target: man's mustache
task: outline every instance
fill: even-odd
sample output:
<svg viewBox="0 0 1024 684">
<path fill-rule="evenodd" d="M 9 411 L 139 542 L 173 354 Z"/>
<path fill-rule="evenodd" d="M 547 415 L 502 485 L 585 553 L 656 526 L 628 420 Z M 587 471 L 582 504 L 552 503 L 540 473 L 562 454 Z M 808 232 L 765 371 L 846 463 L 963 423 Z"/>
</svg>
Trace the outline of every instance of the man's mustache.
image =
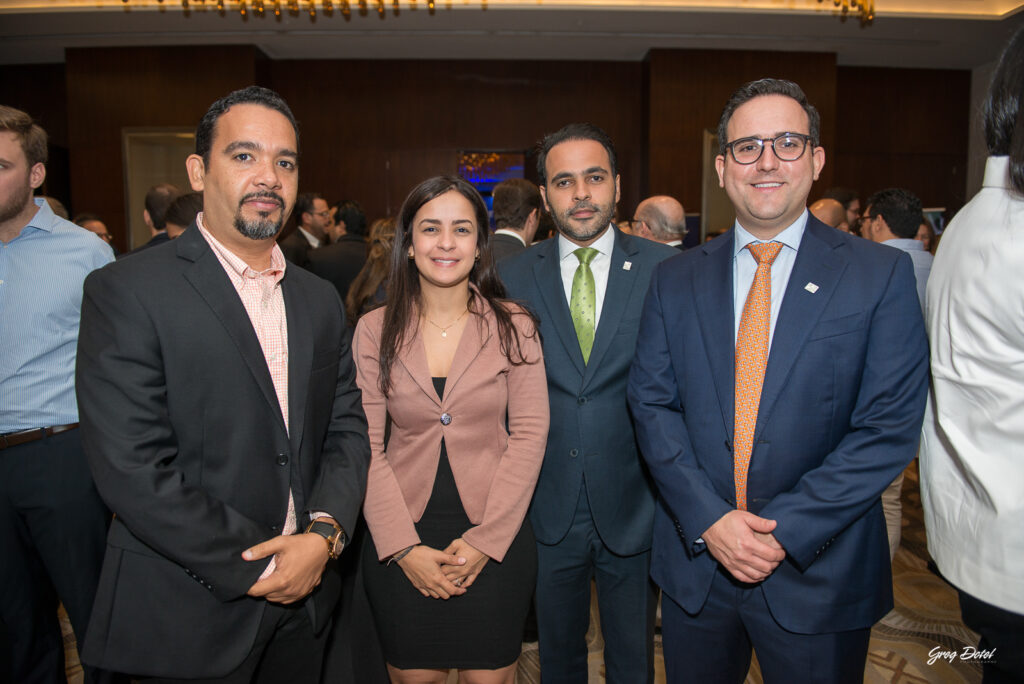
<svg viewBox="0 0 1024 684">
<path fill-rule="evenodd" d="M 284 205 L 284 201 L 282 197 L 272 192 L 258 192 L 256 193 L 250 193 L 244 196 L 243 197 L 240 202 L 240 206 L 245 203 L 251 200 L 272 200 L 278 203 L 283 209 Z"/>
</svg>

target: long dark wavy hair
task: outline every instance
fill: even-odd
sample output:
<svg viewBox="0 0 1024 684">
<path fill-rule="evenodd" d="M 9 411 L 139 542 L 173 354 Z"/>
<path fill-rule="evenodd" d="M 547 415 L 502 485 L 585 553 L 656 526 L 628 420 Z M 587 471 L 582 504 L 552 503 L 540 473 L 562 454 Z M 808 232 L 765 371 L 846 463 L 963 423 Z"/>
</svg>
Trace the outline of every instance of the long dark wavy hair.
<svg viewBox="0 0 1024 684">
<path fill-rule="evenodd" d="M 470 312 L 482 319 L 485 308 L 475 304 L 474 299 L 482 299 L 494 312 L 501 351 L 513 365 L 521 365 L 527 362 L 522 351 L 519 332 L 512 321 L 513 314 L 507 306 L 506 291 L 497 274 L 491 251 L 488 215 L 484 201 L 474 187 L 460 177 L 444 175 L 427 179 L 415 187 L 406 198 L 398 216 L 387 287 L 386 307 L 379 353 L 380 375 L 379 385 L 383 394 L 387 395 L 391 387 L 391 373 L 395 357 L 406 342 L 405 333 L 412 317 L 422 311 L 422 295 L 419 273 L 414 261 L 408 257 L 413 235 L 413 220 L 417 212 L 428 202 L 448 192 L 457 192 L 469 201 L 473 208 L 477 231 L 477 246 L 481 254 L 469 274 L 469 282 L 474 288 L 467 303 Z M 537 319 L 524 309 L 520 315 L 530 316 L 536 331 Z"/>
</svg>

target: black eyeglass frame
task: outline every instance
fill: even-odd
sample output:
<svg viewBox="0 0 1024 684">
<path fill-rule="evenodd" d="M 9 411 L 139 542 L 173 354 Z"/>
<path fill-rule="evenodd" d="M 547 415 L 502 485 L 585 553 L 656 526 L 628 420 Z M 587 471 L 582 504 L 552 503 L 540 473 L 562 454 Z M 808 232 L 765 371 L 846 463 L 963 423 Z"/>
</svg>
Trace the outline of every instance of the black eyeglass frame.
<svg viewBox="0 0 1024 684">
<path fill-rule="evenodd" d="M 803 157 L 806 152 L 808 146 L 813 140 L 811 135 L 792 132 L 784 132 L 772 138 L 761 138 L 753 136 L 742 138 L 726 143 L 724 147 L 729 150 L 731 156 L 737 164 L 746 165 L 757 163 L 764 153 L 765 144 L 770 142 L 774 154 L 780 161 L 791 162 L 797 161 Z M 785 138 L 797 138 L 803 140 L 803 146 L 799 155 L 791 159 L 786 159 L 779 155 L 776 145 L 777 141 Z M 737 144 L 752 141 L 759 145 L 759 151 L 757 156 L 753 160 L 744 162 L 739 160 L 736 155 L 735 146 Z"/>
</svg>

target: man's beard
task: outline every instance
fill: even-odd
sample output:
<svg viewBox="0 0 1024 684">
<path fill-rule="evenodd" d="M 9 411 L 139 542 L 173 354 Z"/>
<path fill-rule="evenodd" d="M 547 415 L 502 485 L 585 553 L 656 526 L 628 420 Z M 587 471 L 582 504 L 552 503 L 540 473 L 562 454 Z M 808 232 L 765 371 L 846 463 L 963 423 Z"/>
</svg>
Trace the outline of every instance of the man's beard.
<svg viewBox="0 0 1024 684">
<path fill-rule="evenodd" d="M 280 231 L 285 218 L 284 201 L 278 194 L 266 192 L 264 193 L 252 193 L 243 197 L 239 205 L 239 210 L 235 213 L 234 226 L 239 233 L 252 240 L 266 240 L 274 238 Z M 276 220 L 271 218 L 269 212 L 257 212 L 259 218 L 253 219 L 244 219 L 241 213 L 242 205 L 250 199 L 274 199 L 280 203 L 280 214 Z"/>
<path fill-rule="evenodd" d="M 0 205 L 0 223 L 6 222 L 18 216 L 32 200 L 32 195 L 33 189 L 30 183 L 27 174 L 23 188 L 15 189 L 14 195 L 8 201 Z"/>
<path fill-rule="evenodd" d="M 557 230 L 568 238 L 578 242 L 587 242 L 594 239 L 604 231 L 608 226 L 614 213 L 615 208 L 614 203 L 604 207 L 590 202 L 580 202 L 567 210 L 563 215 L 552 213 L 551 216 L 556 226 Z M 585 209 L 597 212 L 588 227 L 582 231 L 575 225 L 570 213 L 580 209 Z"/>
</svg>

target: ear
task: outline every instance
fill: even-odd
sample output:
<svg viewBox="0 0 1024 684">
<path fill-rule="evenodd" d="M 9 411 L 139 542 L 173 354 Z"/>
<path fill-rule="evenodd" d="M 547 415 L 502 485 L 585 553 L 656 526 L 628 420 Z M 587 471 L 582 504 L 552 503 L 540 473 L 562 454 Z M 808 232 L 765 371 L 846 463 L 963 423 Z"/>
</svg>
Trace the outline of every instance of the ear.
<svg viewBox="0 0 1024 684">
<path fill-rule="evenodd" d="M 203 192 L 205 185 L 205 165 L 202 157 L 193 153 L 186 158 L 186 170 L 192 189 L 197 192 Z"/>
<path fill-rule="evenodd" d="M 546 194 L 546 186 L 542 185 L 538 186 L 542 199 L 545 208 L 548 212 L 552 211 L 547 199 Z"/>
<path fill-rule="evenodd" d="M 620 175 L 617 174 L 615 178 L 615 204 L 617 205 L 620 199 Z"/>
<path fill-rule="evenodd" d="M 724 171 L 725 159 L 723 155 L 717 155 L 715 159 L 715 167 L 719 180 L 719 187 L 724 188 Z"/>
<path fill-rule="evenodd" d="M 813 180 L 817 181 L 822 170 L 825 164 L 825 152 L 823 147 L 815 147 L 812 156 L 812 160 L 814 172 L 813 173 Z"/>
<path fill-rule="evenodd" d="M 39 188 L 43 183 L 46 177 L 46 169 L 44 163 L 38 162 L 31 167 L 29 177 L 30 185 L 33 190 Z"/>
<path fill-rule="evenodd" d="M 414 257 L 414 250 L 413 246 L 410 245 L 409 249 L 408 250 L 408 258 L 413 259 Z"/>
</svg>

